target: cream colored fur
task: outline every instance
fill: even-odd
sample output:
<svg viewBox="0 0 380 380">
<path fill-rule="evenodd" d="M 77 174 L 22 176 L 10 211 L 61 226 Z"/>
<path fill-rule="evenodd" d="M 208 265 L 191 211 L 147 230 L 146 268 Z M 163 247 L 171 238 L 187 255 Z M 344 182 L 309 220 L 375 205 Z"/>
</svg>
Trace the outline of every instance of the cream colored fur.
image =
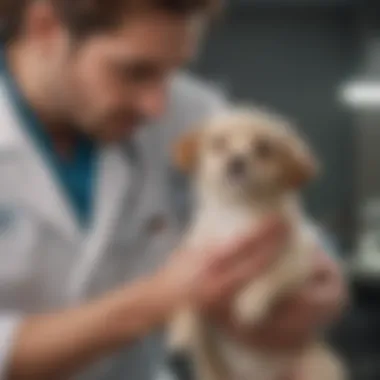
<svg viewBox="0 0 380 380">
<path fill-rule="evenodd" d="M 184 243 L 188 250 L 201 250 L 213 243 L 220 245 L 262 223 L 267 216 L 276 214 L 288 223 L 290 233 L 275 265 L 259 278 L 255 279 L 239 293 L 235 300 L 234 311 L 237 323 L 259 327 L 260 323 L 269 316 L 278 300 L 302 287 L 311 272 L 312 255 L 317 246 L 316 236 L 306 221 L 298 196 L 299 188 L 315 177 L 317 164 L 307 146 L 295 132 L 291 125 L 280 117 L 255 109 L 233 109 L 216 118 L 206 121 L 200 130 L 182 141 L 177 152 L 177 164 L 193 174 L 197 204 Z M 172 350 L 186 350 L 195 358 L 197 380 L 281 380 L 295 369 L 303 376 L 292 380 L 344 380 L 344 371 L 340 363 L 321 342 L 317 342 L 301 352 L 262 352 L 258 349 L 245 347 L 229 337 L 226 332 L 216 328 L 196 310 L 184 307 L 175 317 L 169 327 L 169 345 Z M 245 175 L 228 178 L 228 165 L 236 156 L 245 162 Z"/>
</svg>

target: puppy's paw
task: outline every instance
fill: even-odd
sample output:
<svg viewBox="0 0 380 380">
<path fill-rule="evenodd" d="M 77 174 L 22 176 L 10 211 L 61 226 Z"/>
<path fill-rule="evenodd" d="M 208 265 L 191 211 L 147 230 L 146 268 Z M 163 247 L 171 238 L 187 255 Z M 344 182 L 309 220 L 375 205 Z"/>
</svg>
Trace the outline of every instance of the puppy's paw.
<svg viewBox="0 0 380 380">
<path fill-rule="evenodd" d="M 195 322 L 193 313 L 189 309 L 185 309 L 177 313 L 170 322 L 167 327 L 167 345 L 169 352 L 174 353 L 182 353 L 187 351 L 190 347 L 195 330 Z"/>
<path fill-rule="evenodd" d="M 175 333 L 171 332 L 167 337 L 167 347 L 169 352 L 174 354 L 186 352 L 188 348 L 189 344 L 189 338 L 186 332 L 179 332 Z"/>
<path fill-rule="evenodd" d="M 234 307 L 234 311 L 236 322 L 243 325 L 260 324 L 267 315 L 269 310 L 269 304 L 262 295 L 261 293 L 243 293 L 236 299 Z"/>
</svg>

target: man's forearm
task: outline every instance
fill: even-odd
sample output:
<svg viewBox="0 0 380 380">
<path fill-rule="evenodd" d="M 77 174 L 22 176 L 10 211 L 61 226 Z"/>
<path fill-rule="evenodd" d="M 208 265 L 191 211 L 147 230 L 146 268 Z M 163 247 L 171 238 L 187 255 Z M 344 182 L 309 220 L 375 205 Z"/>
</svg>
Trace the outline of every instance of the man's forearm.
<svg viewBox="0 0 380 380">
<path fill-rule="evenodd" d="M 17 334 L 7 379 L 14 380 L 64 379 L 93 361 L 125 344 L 140 338 L 163 323 L 170 314 L 177 303 L 176 296 L 165 289 L 165 282 L 161 280 L 159 275 L 155 278 L 139 282 L 124 289 L 119 290 L 100 300 L 76 309 L 49 315 L 32 317 L 25 320 Z"/>
</svg>

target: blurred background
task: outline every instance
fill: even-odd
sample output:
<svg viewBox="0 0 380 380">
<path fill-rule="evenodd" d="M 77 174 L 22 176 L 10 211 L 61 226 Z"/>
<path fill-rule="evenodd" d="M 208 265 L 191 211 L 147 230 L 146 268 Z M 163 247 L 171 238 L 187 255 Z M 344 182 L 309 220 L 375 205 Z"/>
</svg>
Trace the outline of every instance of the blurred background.
<svg viewBox="0 0 380 380">
<path fill-rule="evenodd" d="M 343 258 L 352 290 L 351 308 L 330 334 L 331 341 L 347 360 L 353 372 L 353 379 L 368 380 L 380 379 L 380 176 L 377 159 L 380 154 L 380 2 L 375 0 L 230 0 L 224 19 L 215 28 L 203 48 L 202 54 L 191 70 L 214 84 L 235 100 L 246 100 L 271 107 L 296 121 L 322 160 L 324 169 L 322 178 L 305 193 L 307 208 L 335 242 L 337 253 Z"/>
</svg>

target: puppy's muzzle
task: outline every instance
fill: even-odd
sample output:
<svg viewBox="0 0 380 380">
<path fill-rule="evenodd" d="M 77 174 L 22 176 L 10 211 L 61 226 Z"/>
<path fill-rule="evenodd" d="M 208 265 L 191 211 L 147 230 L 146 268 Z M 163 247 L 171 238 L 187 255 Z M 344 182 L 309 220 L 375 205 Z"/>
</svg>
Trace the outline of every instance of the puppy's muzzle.
<svg viewBox="0 0 380 380">
<path fill-rule="evenodd" d="M 229 178 L 233 179 L 237 179 L 244 178 L 246 174 L 247 168 L 246 162 L 243 156 L 233 156 L 228 162 L 227 167 L 227 171 Z"/>
</svg>

